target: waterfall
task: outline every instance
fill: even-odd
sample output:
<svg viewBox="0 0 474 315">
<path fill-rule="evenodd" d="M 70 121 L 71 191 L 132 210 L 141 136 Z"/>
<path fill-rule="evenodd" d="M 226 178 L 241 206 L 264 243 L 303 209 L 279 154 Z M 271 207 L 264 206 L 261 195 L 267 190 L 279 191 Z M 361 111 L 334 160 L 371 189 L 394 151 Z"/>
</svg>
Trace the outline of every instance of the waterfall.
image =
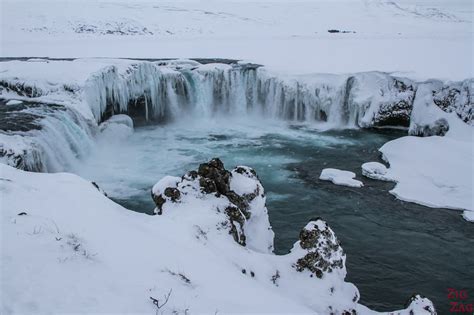
<svg viewBox="0 0 474 315">
<path fill-rule="evenodd" d="M 19 130 L 0 133 L 0 158 L 2 162 L 21 169 L 39 172 L 56 172 L 69 170 L 75 162 L 89 152 L 93 143 L 93 137 L 96 131 L 96 125 L 92 124 L 76 111 L 59 106 L 32 103 L 25 106 L 22 110 L 9 112 L 7 118 L 27 123 L 31 129 L 26 131 Z"/>
<path fill-rule="evenodd" d="M 344 128 L 390 126 L 409 127 L 415 98 L 426 99 L 427 104 L 445 112 L 454 114 L 468 124 L 472 124 L 474 116 L 473 102 L 474 80 L 470 79 L 460 82 L 443 82 L 435 80 L 418 82 L 380 72 L 369 72 L 344 75 L 316 74 L 301 76 L 283 76 L 256 65 L 232 62 L 202 64 L 198 62 L 178 60 L 154 61 L 113 60 L 100 65 L 83 81 L 61 82 L 64 63 L 57 67 L 53 63 L 30 63 L 32 67 L 39 66 L 60 69 L 58 82 L 0 75 L 0 98 L 19 98 L 37 105 L 27 107 L 28 120 L 34 119 L 33 127 L 27 132 L 2 128 L 0 132 L 0 160 L 16 167 L 29 170 L 54 172 L 68 169 L 78 159 L 86 154 L 92 144 L 98 124 L 117 114 L 126 114 L 132 117 L 136 125 L 176 121 L 186 117 L 204 119 L 219 115 L 237 116 L 242 118 L 253 116 L 296 122 L 313 123 L 326 123 L 331 127 Z M 15 111 L 8 107 L 0 107 L 0 119 L 23 122 L 19 111 Z M 60 109 L 46 105 L 57 101 L 61 104 Z M 421 85 L 426 86 L 422 93 L 416 91 Z M 424 130 L 424 124 L 417 129 Z"/>
<path fill-rule="evenodd" d="M 141 111 L 146 121 L 175 120 L 186 114 L 191 114 L 196 117 L 211 117 L 216 114 L 248 115 L 257 114 L 271 118 L 303 122 L 328 121 L 333 123 L 354 126 L 358 125 L 357 107 L 348 106 L 348 96 L 351 92 L 353 77 L 343 80 L 332 80 L 333 84 L 325 82 L 326 75 L 319 75 L 320 82 L 310 84 L 293 79 L 282 79 L 270 74 L 263 68 L 245 67 L 238 65 L 215 64 L 195 67 L 176 68 L 164 67 L 152 62 L 145 62 L 135 65 L 122 74 L 113 66 L 91 76 L 84 89 L 85 98 L 91 107 L 95 117 L 98 122 L 113 114 Z M 129 107 L 136 107 L 132 111 Z"/>
</svg>

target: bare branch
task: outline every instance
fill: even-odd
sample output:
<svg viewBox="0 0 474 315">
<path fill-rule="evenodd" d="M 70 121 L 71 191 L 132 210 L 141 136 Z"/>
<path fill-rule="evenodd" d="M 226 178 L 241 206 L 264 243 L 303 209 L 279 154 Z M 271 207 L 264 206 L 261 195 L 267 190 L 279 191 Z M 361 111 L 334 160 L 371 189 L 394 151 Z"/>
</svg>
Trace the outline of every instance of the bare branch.
<svg viewBox="0 0 474 315">
<path fill-rule="evenodd" d="M 155 306 L 157 307 L 157 311 L 159 310 L 166 305 L 171 295 L 172 291 L 172 289 L 170 289 L 170 290 L 164 297 L 164 302 L 160 304 L 160 303 L 159 299 L 156 299 L 150 296 L 150 298 Z"/>
</svg>

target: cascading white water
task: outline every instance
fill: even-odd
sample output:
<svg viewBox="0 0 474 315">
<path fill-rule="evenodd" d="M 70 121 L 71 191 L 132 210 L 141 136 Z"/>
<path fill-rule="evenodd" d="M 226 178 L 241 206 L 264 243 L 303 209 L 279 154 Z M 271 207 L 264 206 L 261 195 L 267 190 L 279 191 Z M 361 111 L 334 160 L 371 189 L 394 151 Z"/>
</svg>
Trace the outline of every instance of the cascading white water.
<svg viewBox="0 0 474 315">
<path fill-rule="evenodd" d="M 90 150 L 94 142 L 94 137 L 96 126 L 83 118 L 83 116 L 74 110 L 65 108 L 45 109 L 48 105 L 42 105 L 44 106 L 28 108 L 22 111 L 26 115 L 33 115 L 37 117 L 35 122 L 36 128 L 25 132 L 17 132 L 10 135 L 0 134 L 1 137 L 0 150 L 3 154 L 2 160 L 6 163 L 19 168 L 32 171 L 47 172 L 55 172 L 68 170 L 79 159 L 85 156 Z"/>
<path fill-rule="evenodd" d="M 334 127 L 343 128 L 382 126 L 389 125 L 408 126 L 418 83 L 411 80 L 392 76 L 386 73 L 372 72 L 344 75 L 319 74 L 288 77 L 275 75 L 260 67 L 242 64 L 201 64 L 189 61 L 188 63 L 170 62 L 142 62 L 130 65 L 125 70 L 112 66 L 92 76 L 87 82 L 84 93 L 97 121 L 101 120 L 111 114 L 131 112 L 131 107 L 135 107 L 135 112 L 142 112 L 145 120 L 177 120 L 188 114 L 194 117 L 211 117 L 217 114 L 226 114 L 242 116 L 251 115 L 260 115 L 267 118 L 304 122 L 326 122 Z M 432 95 L 420 95 L 420 97 L 439 97 L 437 105 L 455 112 L 466 121 L 471 121 L 474 114 L 471 97 L 473 87 L 472 80 L 461 82 L 450 82 L 447 86 L 439 81 L 430 82 L 436 92 Z"/>
<path fill-rule="evenodd" d="M 342 126 L 358 126 L 360 107 L 347 104 L 354 79 L 350 77 L 339 76 L 334 80 L 334 76 L 319 75 L 319 82 L 310 84 L 293 79 L 282 79 L 272 75 L 263 69 L 236 65 L 214 64 L 192 67 L 175 68 L 165 67 L 149 62 L 144 62 L 133 66 L 122 74 L 113 66 L 92 76 L 88 81 L 84 92 L 98 122 L 107 111 L 111 114 L 129 112 L 131 106 L 137 106 L 138 99 L 143 98 L 142 110 L 147 120 L 156 120 L 168 118 L 175 120 L 188 113 L 198 117 L 210 117 L 218 113 L 237 115 L 257 114 L 272 118 L 303 122 L 325 121 Z M 324 82 L 328 78 L 332 79 L 328 82 Z"/>
<path fill-rule="evenodd" d="M 71 110 L 62 110 L 54 113 L 53 115 L 45 117 L 42 122 L 42 129 L 37 132 L 36 143 L 41 149 L 43 155 L 42 162 L 43 167 L 42 171 L 49 172 L 55 172 L 70 169 L 73 163 L 87 154 L 90 150 L 93 144 L 93 125 L 84 120 L 81 115 Z"/>
<path fill-rule="evenodd" d="M 472 100 L 474 80 L 444 83 L 439 81 L 425 82 L 429 87 L 424 93 L 416 93 L 420 83 L 378 72 L 371 72 L 348 75 L 317 74 L 302 76 L 284 76 L 273 74 L 264 68 L 253 65 L 233 63 L 202 64 L 195 61 L 123 61 L 106 63 L 81 83 L 41 82 L 23 80 L 13 77 L 0 80 L 0 93 L 16 93 L 21 97 L 29 97 L 41 102 L 43 97 L 49 103 L 58 100 L 69 109 L 44 113 L 41 130 L 33 130 L 20 141 L 9 141 L 6 136 L 21 136 L 16 132 L 0 134 L 0 156 L 10 164 L 24 169 L 40 171 L 59 171 L 67 169 L 78 158 L 86 154 L 92 142 L 97 125 L 113 115 L 124 113 L 130 115 L 136 122 L 158 123 L 188 119 L 200 119 L 223 115 L 244 119 L 254 117 L 307 123 L 324 122 L 330 127 L 344 128 L 382 126 L 409 126 L 415 98 L 425 98 L 446 112 L 454 112 L 467 123 L 472 123 L 474 112 Z M 17 142 L 21 142 L 25 145 L 20 149 Z M 416 130 L 426 130 L 423 125 Z"/>
</svg>

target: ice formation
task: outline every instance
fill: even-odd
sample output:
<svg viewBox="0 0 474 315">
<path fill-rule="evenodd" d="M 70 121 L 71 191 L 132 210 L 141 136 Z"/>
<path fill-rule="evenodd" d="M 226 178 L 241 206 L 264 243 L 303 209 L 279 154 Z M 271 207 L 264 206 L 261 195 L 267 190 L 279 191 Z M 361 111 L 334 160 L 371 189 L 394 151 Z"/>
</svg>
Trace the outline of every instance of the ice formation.
<svg viewBox="0 0 474 315">
<path fill-rule="evenodd" d="M 25 151 L 15 151 L 8 139 L 14 135 L 18 139 L 19 132 L 3 130 L 2 158 L 6 163 L 29 170 L 61 171 L 86 150 L 88 139 L 93 135 L 98 124 L 115 115 L 124 114 L 131 116 L 136 124 L 161 123 L 188 117 L 199 117 L 204 118 L 222 114 L 266 117 L 301 122 L 323 122 L 335 127 L 360 127 L 409 126 L 410 134 L 425 136 L 446 134 L 449 130 L 471 125 L 473 117 L 473 100 L 474 80 L 470 79 L 462 82 L 452 82 L 430 81 L 421 83 L 379 72 L 372 72 L 343 75 L 316 74 L 309 76 L 281 76 L 256 65 L 235 62 L 202 64 L 196 61 L 186 60 L 139 61 L 119 59 L 78 59 L 70 61 L 36 60 L 2 62 L 3 71 L 0 75 L 0 97 L 6 100 L 12 99 L 47 104 L 61 105 L 69 109 L 62 114 L 67 116 L 52 122 L 53 118 L 45 110 L 41 124 L 43 130 L 66 130 L 56 133 L 60 138 L 73 143 L 59 148 L 27 132 L 23 140 L 29 142 L 36 148 L 34 155 L 42 161 L 30 162 L 19 162 Z M 69 153 L 64 152 L 60 161 L 55 161 L 52 152 L 72 147 Z M 75 125 L 80 126 L 80 130 L 70 131 Z"/>
<path fill-rule="evenodd" d="M 409 126 L 413 107 L 417 99 L 428 99 L 437 107 L 447 112 L 453 112 L 468 124 L 473 118 L 472 100 L 473 80 L 447 83 L 436 81 L 421 83 L 379 72 L 372 72 L 343 75 L 280 76 L 258 66 L 237 63 L 229 64 L 201 64 L 195 61 L 151 61 L 113 60 L 99 62 L 80 59 L 66 62 L 52 61 L 47 63 L 26 62 L 2 62 L 6 70 L 0 77 L 3 98 L 23 96 L 40 100 L 63 99 L 72 104 L 82 103 L 81 108 L 87 105 L 97 122 L 112 114 L 127 113 L 136 119 L 153 120 L 178 119 L 187 113 L 200 116 L 207 116 L 219 113 L 244 114 L 261 114 L 265 116 L 294 121 L 326 121 L 339 126 Z M 64 79 L 54 73 L 60 71 L 59 67 L 69 67 L 75 70 L 81 62 L 87 64 L 88 69 L 82 71 L 77 78 Z M 40 73 L 43 69 L 48 71 L 48 81 L 42 83 Z M 429 90 L 417 90 L 420 85 L 429 85 Z"/>
</svg>

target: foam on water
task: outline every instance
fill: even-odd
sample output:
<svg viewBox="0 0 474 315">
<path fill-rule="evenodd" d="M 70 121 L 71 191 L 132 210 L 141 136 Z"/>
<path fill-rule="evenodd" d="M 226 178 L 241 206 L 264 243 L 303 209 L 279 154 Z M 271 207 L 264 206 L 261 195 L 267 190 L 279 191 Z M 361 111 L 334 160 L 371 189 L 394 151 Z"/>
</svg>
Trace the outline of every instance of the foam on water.
<svg viewBox="0 0 474 315">
<path fill-rule="evenodd" d="M 189 119 L 163 126 L 152 126 L 137 128 L 131 137 L 117 138 L 117 134 L 104 133 L 98 136 L 97 142 L 89 155 L 71 169 L 84 177 L 99 183 L 113 199 L 126 199 L 134 197 L 142 199 L 152 207 L 148 189 L 160 178 L 167 175 L 179 175 L 216 155 L 229 163 L 228 167 L 240 164 L 251 165 L 257 169 L 271 169 L 273 181 L 284 181 L 288 176 L 284 168 L 284 164 L 299 162 L 300 159 L 284 153 L 275 154 L 273 148 L 283 148 L 286 142 L 298 142 L 305 143 L 309 146 L 328 146 L 344 143 L 349 141 L 318 133 L 314 126 L 294 125 L 279 121 L 248 119 L 243 120 L 215 117 L 217 118 L 197 121 Z M 151 209 L 133 209 L 148 213 Z"/>
</svg>

